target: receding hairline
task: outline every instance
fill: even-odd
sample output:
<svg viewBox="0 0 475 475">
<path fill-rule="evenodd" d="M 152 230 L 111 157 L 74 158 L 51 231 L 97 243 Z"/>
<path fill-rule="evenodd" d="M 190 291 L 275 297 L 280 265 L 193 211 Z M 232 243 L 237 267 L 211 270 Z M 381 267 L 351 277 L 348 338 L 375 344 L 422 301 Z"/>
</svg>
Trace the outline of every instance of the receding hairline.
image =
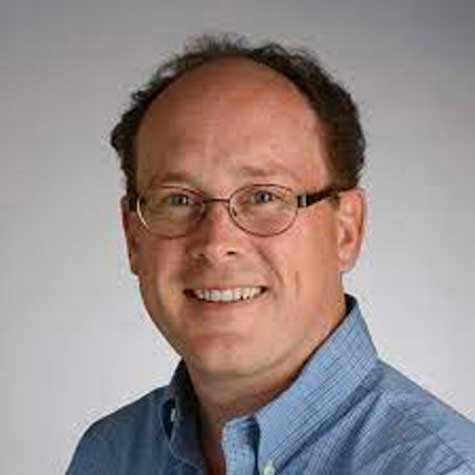
<svg viewBox="0 0 475 475">
<path fill-rule="evenodd" d="M 272 101 L 271 107 L 281 107 L 282 103 L 288 102 L 289 107 L 285 109 L 287 115 L 294 118 L 292 123 L 301 122 L 313 134 L 320 145 L 323 170 L 325 176 L 329 175 L 327 138 L 324 124 L 320 119 L 308 99 L 293 82 L 279 72 L 268 66 L 247 58 L 235 57 L 222 57 L 200 65 L 180 77 L 159 94 L 150 105 L 141 122 L 137 135 L 136 146 L 137 160 L 136 165 L 137 179 L 140 166 L 139 151 L 147 154 L 147 150 L 141 147 L 143 139 L 154 131 L 148 127 L 157 119 L 158 113 L 159 122 L 167 119 L 167 112 L 163 112 L 169 101 L 178 105 L 179 112 L 182 104 L 186 105 L 186 99 L 182 95 L 185 90 L 193 90 L 193 86 L 197 86 L 200 91 L 200 84 L 209 89 L 205 94 L 217 86 L 226 94 L 228 90 L 233 91 L 233 84 L 237 84 L 241 91 L 249 84 L 256 84 L 260 93 L 256 97 L 256 101 Z M 251 70 L 258 73 L 254 76 L 245 73 Z M 233 82 L 226 84 L 226 78 L 232 78 Z M 202 94 L 199 94 L 197 100 L 202 102 Z M 237 73 L 242 77 L 238 78 Z"/>
<path fill-rule="evenodd" d="M 191 81 L 198 81 L 198 85 L 201 84 L 207 87 L 212 87 L 218 84 L 223 77 L 233 76 L 233 72 L 244 76 L 240 79 L 244 82 L 248 82 L 251 76 L 244 73 L 249 72 L 254 72 L 255 76 L 253 78 L 256 82 L 261 81 L 266 87 L 270 93 L 286 92 L 293 96 L 296 101 L 301 103 L 316 120 L 322 126 L 322 122 L 317 114 L 308 98 L 293 81 L 277 70 L 263 63 L 258 62 L 251 58 L 230 55 L 212 59 L 206 62 L 196 66 L 184 73 L 176 79 L 155 97 L 142 118 L 139 130 L 151 111 L 159 104 L 187 85 Z"/>
<path fill-rule="evenodd" d="M 213 59 L 205 63 L 201 64 L 186 72 L 175 80 L 154 98 L 141 120 L 137 133 L 138 139 L 143 134 L 148 122 L 158 111 L 159 115 L 161 107 L 169 101 L 182 101 L 181 94 L 189 88 L 191 83 L 200 90 L 200 85 L 209 92 L 214 88 L 222 88 L 223 91 L 232 90 L 233 82 L 239 86 L 253 83 L 262 91 L 270 96 L 276 96 L 275 102 L 280 104 L 279 95 L 289 102 L 295 114 L 305 120 L 309 120 L 309 127 L 313 128 L 320 139 L 326 142 L 326 131 L 325 125 L 318 115 L 307 96 L 300 90 L 298 86 L 283 74 L 271 67 L 249 58 L 237 56 L 227 56 Z M 324 142 L 325 156 L 329 150 Z M 232 82 L 227 84 L 225 82 L 231 78 Z M 246 74 L 251 71 L 254 75 Z"/>
</svg>

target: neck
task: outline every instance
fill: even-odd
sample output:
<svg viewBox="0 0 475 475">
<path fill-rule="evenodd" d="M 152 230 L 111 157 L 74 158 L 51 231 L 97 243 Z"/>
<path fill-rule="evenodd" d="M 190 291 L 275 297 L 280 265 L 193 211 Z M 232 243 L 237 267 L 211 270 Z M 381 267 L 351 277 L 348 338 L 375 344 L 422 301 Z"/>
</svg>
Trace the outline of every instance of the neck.
<svg viewBox="0 0 475 475">
<path fill-rule="evenodd" d="M 244 380 L 222 381 L 219 385 L 216 381 L 212 382 L 195 378 L 190 374 L 199 403 L 200 437 L 201 445 L 210 475 L 225 475 L 225 460 L 221 445 L 223 429 L 226 423 L 232 419 L 254 413 L 274 399 L 291 384 L 300 371 L 301 367 L 294 371 L 289 371 L 276 377 L 269 377 L 273 375 L 259 375 L 259 385 L 253 380 Z M 305 364 L 305 360 L 301 365 Z"/>
</svg>

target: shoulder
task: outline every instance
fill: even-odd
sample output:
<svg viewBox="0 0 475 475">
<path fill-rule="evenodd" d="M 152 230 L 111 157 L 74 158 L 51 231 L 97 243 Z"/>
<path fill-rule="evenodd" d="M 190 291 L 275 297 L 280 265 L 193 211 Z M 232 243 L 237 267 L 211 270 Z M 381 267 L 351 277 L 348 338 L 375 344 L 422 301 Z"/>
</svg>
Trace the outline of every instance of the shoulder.
<svg viewBox="0 0 475 475">
<path fill-rule="evenodd" d="M 165 457 L 159 452 L 165 450 L 164 444 L 159 444 L 160 440 L 165 441 L 165 435 L 160 416 L 160 409 L 165 401 L 166 387 L 162 387 L 152 391 L 133 402 L 126 405 L 93 423 L 85 432 L 80 440 L 67 473 L 68 475 L 106 473 L 116 474 L 125 473 L 138 462 L 143 463 L 148 460 Z"/>
<path fill-rule="evenodd" d="M 373 374 L 364 384 L 367 390 L 365 399 L 368 405 L 364 425 L 368 437 L 362 442 L 366 447 L 366 459 L 370 460 L 376 457 L 393 469 L 380 473 L 442 473 L 475 474 L 475 424 L 463 416 L 392 367 L 383 362 L 379 361 Z"/>
</svg>

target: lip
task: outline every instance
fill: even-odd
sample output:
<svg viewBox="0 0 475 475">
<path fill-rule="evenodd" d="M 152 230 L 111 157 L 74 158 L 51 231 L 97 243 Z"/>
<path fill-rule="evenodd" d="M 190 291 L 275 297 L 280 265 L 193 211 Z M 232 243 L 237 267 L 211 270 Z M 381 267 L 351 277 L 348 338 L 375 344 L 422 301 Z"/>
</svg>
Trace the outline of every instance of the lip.
<svg viewBox="0 0 475 475">
<path fill-rule="evenodd" d="M 207 284 L 199 285 L 195 285 L 192 287 L 185 288 L 183 293 L 190 292 L 195 289 L 212 290 L 218 290 L 223 291 L 229 289 L 258 287 L 268 291 L 268 286 L 257 284 L 241 284 L 225 285 L 221 284 L 211 285 Z"/>
</svg>

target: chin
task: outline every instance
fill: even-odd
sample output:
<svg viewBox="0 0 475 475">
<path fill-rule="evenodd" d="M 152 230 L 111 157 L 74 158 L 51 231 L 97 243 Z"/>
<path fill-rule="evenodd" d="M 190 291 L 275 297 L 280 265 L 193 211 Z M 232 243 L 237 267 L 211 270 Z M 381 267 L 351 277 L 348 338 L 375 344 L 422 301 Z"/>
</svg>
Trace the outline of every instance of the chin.
<svg viewBox="0 0 475 475">
<path fill-rule="evenodd" d="M 251 352 L 244 339 L 236 337 L 226 338 L 221 337 L 218 342 L 215 336 L 210 338 L 200 338 L 199 344 L 193 345 L 193 351 L 186 352 L 183 357 L 187 365 L 202 373 L 206 373 L 214 377 L 237 377 L 252 374 L 255 369 L 256 362 L 249 361 Z"/>
</svg>

